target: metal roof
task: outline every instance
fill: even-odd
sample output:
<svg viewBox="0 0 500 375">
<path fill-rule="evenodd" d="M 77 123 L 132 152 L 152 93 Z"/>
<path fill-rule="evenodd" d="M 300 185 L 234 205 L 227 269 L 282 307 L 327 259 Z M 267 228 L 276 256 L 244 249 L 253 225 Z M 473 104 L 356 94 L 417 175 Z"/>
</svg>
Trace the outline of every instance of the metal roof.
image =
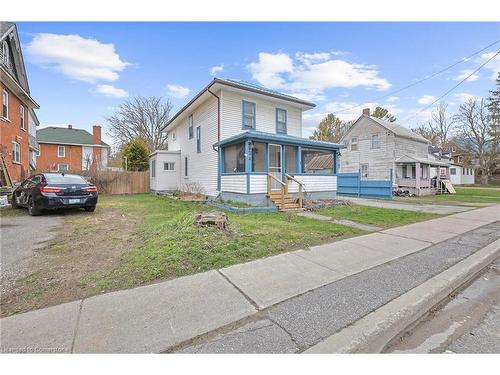
<svg viewBox="0 0 500 375">
<path fill-rule="evenodd" d="M 215 144 L 215 146 L 221 146 L 236 143 L 248 139 L 259 141 L 274 142 L 280 144 L 299 145 L 317 149 L 332 150 L 338 150 L 345 147 L 344 145 L 329 142 L 319 141 L 299 137 L 280 134 L 275 134 L 249 130 L 223 140 L 220 142 Z"/>
<path fill-rule="evenodd" d="M 38 129 L 36 135 L 37 133 L 37 141 L 40 143 L 67 144 L 89 145 L 93 145 L 93 138 L 92 134 L 87 131 L 82 129 L 54 127 L 48 127 L 46 128 Z M 101 146 L 109 147 L 110 146 L 101 140 Z"/>
<path fill-rule="evenodd" d="M 403 156 L 397 159 L 396 158 L 396 163 L 412 163 L 419 162 L 419 163 L 432 165 L 439 166 L 450 166 L 450 163 L 448 163 L 441 161 L 433 159 L 422 157 L 415 156 L 411 155 L 403 155 Z"/>
</svg>

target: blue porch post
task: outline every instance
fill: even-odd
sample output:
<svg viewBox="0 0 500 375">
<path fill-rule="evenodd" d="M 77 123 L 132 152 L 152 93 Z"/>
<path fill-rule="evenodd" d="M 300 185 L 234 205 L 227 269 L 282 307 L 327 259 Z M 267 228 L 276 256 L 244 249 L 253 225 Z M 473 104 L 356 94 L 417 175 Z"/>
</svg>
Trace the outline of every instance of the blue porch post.
<svg viewBox="0 0 500 375">
<path fill-rule="evenodd" d="M 246 191 L 248 195 L 250 192 L 250 175 L 252 168 L 252 160 L 251 145 L 251 141 L 246 141 L 245 144 L 245 156 L 246 154 L 245 161 L 246 182 Z"/>
<path fill-rule="evenodd" d="M 221 189 L 221 175 L 223 172 L 224 161 L 223 158 L 223 152 L 222 147 L 219 146 L 218 149 L 218 168 L 217 185 L 217 189 L 220 193 Z"/>
<path fill-rule="evenodd" d="M 281 181 L 283 181 L 284 183 L 286 171 L 285 170 L 285 159 L 286 161 L 285 154 L 285 145 L 281 145 L 281 156 L 280 154 L 281 161 L 280 159 L 281 167 Z"/>
<path fill-rule="evenodd" d="M 297 146 L 296 161 L 296 173 L 302 173 L 302 168 L 301 163 L 302 157 L 301 159 L 302 148 L 301 146 Z"/>
<path fill-rule="evenodd" d="M 339 172 L 339 158 L 340 154 L 339 151 L 334 151 L 333 156 L 334 154 L 334 174 L 338 174 Z"/>
</svg>

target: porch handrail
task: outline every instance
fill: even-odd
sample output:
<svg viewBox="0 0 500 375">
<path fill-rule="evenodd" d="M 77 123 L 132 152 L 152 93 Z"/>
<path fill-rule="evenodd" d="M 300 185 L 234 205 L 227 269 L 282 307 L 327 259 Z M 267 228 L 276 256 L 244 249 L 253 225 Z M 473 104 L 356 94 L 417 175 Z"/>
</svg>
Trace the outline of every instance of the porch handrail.
<svg viewBox="0 0 500 375">
<path fill-rule="evenodd" d="M 288 180 L 291 180 L 295 182 L 299 185 L 299 193 L 298 198 L 299 208 L 302 208 L 303 198 L 303 189 L 304 185 L 303 182 L 302 182 L 298 180 L 294 177 L 288 174 L 285 174 L 285 177 L 287 181 L 287 188 L 288 186 Z"/>
<path fill-rule="evenodd" d="M 268 191 L 268 195 L 271 195 L 272 191 L 272 179 L 273 179 L 281 185 L 280 192 L 281 190 L 281 207 L 284 208 L 285 191 L 287 187 L 287 184 L 286 184 L 279 179 L 269 173 L 266 175 L 268 176 L 267 179 L 268 185 L 267 187 Z"/>
</svg>

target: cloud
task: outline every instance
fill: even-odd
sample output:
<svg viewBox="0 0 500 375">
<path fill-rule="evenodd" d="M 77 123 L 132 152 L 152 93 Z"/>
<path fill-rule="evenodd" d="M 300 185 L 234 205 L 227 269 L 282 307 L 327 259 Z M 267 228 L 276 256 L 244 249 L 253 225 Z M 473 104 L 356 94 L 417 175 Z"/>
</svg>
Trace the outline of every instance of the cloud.
<svg viewBox="0 0 500 375">
<path fill-rule="evenodd" d="M 219 64 L 221 65 L 212 66 L 209 70 L 210 75 L 215 76 L 220 72 L 222 72 L 224 69 L 224 64 Z"/>
<path fill-rule="evenodd" d="M 469 93 L 457 93 L 453 95 L 460 103 L 461 104 L 468 101 L 468 100 L 472 98 L 476 98 L 476 96 Z"/>
<path fill-rule="evenodd" d="M 387 102 L 391 103 L 399 100 L 400 98 L 396 96 L 391 96 L 387 98 L 386 101 Z"/>
<path fill-rule="evenodd" d="M 167 91 L 168 95 L 173 97 L 183 99 L 181 98 L 186 98 L 189 94 L 191 90 L 188 88 L 184 87 L 180 85 L 172 84 L 168 84 L 167 87 Z"/>
<path fill-rule="evenodd" d="M 418 99 L 418 103 L 420 104 L 427 105 L 433 103 L 436 99 L 437 101 L 437 97 L 430 95 L 424 95 Z"/>
<path fill-rule="evenodd" d="M 498 76 L 498 72 L 500 72 L 500 53 L 483 67 L 491 71 L 492 73 L 491 77 L 494 81 Z M 481 55 L 480 60 L 479 62 L 483 63 L 485 62 L 494 56 L 496 52 L 489 52 Z"/>
<path fill-rule="evenodd" d="M 254 79 L 262 85 L 272 89 L 278 89 L 309 100 L 321 100 L 325 98 L 323 94 L 325 90 L 338 87 L 343 88 L 352 88 L 362 86 L 379 90 L 386 90 L 392 86 L 387 79 L 380 77 L 378 69 L 374 66 L 363 64 L 355 64 L 333 57 L 341 51 L 325 52 L 309 53 L 297 52 L 294 59 L 285 53 L 274 53 L 262 52 L 258 54 L 258 60 L 247 65 Z"/>
<path fill-rule="evenodd" d="M 117 53 L 113 44 L 102 43 L 97 40 L 84 38 L 78 35 L 68 35 L 44 33 L 36 34 L 26 47 L 27 54 L 33 62 L 41 65 L 50 67 L 68 77 L 86 82 L 95 83 L 99 81 L 116 81 L 119 77 L 119 73 L 125 69 L 129 64 L 123 61 Z"/>
<path fill-rule="evenodd" d="M 335 114 L 340 118 L 345 121 L 349 121 L 357 119 L 362 113 L 362 108 L 370 108 L 372 111 L 378 106 L 388 109 L 389 113 L 393 115 L 401 114 L 403 110 L 396 106 L 391 104 L 383 104 L 375 102 L 366 102 L 362 103 L 352 102 L 341 102 L 336 101 L 325 104 L 324 108 L 328 113 L 339 112 Z"/>
<path fill-rule="evenodd" d="M 95 91 L 109 97 L 123 98 L 128 96 L 128 92 L 126 90 L 118 88 L 112 85 L 104 84 L 97 85 L 97 86 Z"/>
<path fill-rule="evenodd" d="M 475 74 L 471 74 L 473 73 L 473 70 L 469 69 L 464 69 L 466 70 L 462 70 L 460 74 L 455 77 L 454 80 L 456 80 L 460 81 L 466 79 L 466 81 L 470 82 L 475 81 L 480 78 L 479 75 Z"/>
</svg>

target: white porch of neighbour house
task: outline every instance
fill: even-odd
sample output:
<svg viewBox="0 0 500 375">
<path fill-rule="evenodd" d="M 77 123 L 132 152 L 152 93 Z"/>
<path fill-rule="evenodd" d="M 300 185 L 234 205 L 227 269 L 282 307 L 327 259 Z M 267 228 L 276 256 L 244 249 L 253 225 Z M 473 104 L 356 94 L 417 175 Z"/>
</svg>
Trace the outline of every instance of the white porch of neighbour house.
<svg viewBox="0 0 500 375">
<path fill-rule="evenodd" d="M 253 131 L 249 131 L 227 139 L 217 144 L 219 151 L 219 190 L 223 196 L 231 197 L 237 200 L 244 200 L 251 204 L 261 202 L 270 198 L 280 209 L 287 208 L 300 208 L 305 194 L 334 198 L 337 190 L 336 181 L 336 176 L 339 166 L 339 149 L 344 146 L 327 142 L 313 141 L 308 139 L 280 134 L 275 134 Z"/>
<path fill-rule="evenodd" d="M 449 173 L 450 164 L 437 160 L 406 155 L 396 160 L 395 165 L 396 177 L 395 182 L 398 187 L 409 188 L 409 190 L 418 196 L 436 194 L 441 192 L 442 187 L 440 181 L 444 179 L 450 180 L 450 171 Z M 431 178 L 431 168 L 437 168 L 436 178 Z"/>
</svg>

